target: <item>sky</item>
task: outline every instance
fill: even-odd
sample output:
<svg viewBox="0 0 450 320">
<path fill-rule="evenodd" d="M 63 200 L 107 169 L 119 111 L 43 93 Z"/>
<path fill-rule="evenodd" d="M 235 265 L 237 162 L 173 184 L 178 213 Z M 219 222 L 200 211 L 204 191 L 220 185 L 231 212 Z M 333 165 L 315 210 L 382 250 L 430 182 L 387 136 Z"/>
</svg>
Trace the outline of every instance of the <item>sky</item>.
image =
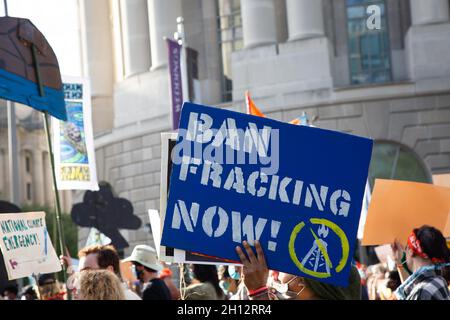
<svg viewBox="0 0 450 320">
<path fill-rule="evenodd" d="M 82 76 L 82 62 L 78 4 L 78 0 L 7 0 L 9 15 L 15 17 L 28 18 L 42 32 L 53 49 L 58 59 L 62 76 Z M 0 0 L 0 16 L 4 16 L 4 9 L 3 0 Z"/>
</svg>

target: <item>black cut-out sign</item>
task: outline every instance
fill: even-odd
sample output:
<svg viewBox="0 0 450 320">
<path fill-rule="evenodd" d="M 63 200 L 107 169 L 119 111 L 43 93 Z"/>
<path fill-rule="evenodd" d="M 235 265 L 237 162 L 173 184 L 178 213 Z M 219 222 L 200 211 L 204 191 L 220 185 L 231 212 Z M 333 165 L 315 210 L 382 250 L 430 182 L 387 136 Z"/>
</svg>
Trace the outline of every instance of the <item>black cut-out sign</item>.
<svg viewBox="0 0 450 320">
<path fill-rule="evenodd" d="M 111 239 L 111 243 L 118 251 L 129 246 L 125 238 L 120 234 L 119 229 L 126 229 L 135 230 L 140 228 L 142 223 L 141 219 L 133 214 L 133 206 L 129 200 L 122 198 L 118 198 L 114 196 L 111 186 L 107 183 L 100 183 L 100 191 L 86 191 L 83 202 L 74 205 L 71 211 L 72 220 L 78 225 L 82 227 L 94 227 Z"/>
</svg>

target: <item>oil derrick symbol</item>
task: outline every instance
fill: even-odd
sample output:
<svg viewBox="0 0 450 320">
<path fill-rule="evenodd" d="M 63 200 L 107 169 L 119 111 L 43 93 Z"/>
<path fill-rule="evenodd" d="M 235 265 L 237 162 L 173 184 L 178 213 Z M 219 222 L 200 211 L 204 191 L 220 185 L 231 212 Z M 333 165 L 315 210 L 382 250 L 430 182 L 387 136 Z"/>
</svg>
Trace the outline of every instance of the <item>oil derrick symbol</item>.
<svg viewBox="0 0 450 320">
<path fill-rule="evenodd" d="M 291 259 L 300 271 L 310 276 L 321 279 L 332 277 L 332 273 L 335 274 L 342 272 L 349 260 L 349 243 L 345 232 L 335 223 L 327 219 L 311 218 L 308 222 L 303 221 L 299 222 L 294 228 L 290 236 L 288 247 Z M 310 226 L 308 231 L 314 236 L 314 242 L 311 248 L 304 258 L 300 261 L 297 254 L 296 245 L 296 240 L 299 235 L 303 238 L 308 234 L 307 224 Z M 333 243 L 336 251 L 332 251 L 341 259 L 332 262 L 328 254 L 327 247 L 333 247 Z M 330 232 L 338 236 L 334 242 L 334 237 L 325 241 Z M 320 226 L 317 230 L 317 236 L 311 227 Z"/>
<path fill-rule="evenodd" d="M 311 228 L 311 232 L 315 239 L 313 244 L 311 248 L 302 261 L 302 264 L 315 272 L 321 272 L 323 269 L 326 274 L 330 274 L 330 261 L 327 249 L 328 245 L 325 241 L 329 233 L 329 229 L 321 223 L 317 231 L 317 236 Z"/>
</svg>

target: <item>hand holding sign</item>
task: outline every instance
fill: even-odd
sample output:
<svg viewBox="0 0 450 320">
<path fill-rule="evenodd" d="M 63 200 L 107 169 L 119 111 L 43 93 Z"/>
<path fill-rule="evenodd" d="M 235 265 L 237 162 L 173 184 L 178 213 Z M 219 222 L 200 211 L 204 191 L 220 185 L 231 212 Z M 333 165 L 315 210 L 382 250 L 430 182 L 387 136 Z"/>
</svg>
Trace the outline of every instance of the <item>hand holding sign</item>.
<svg viewBox="0 0 450 320">
<path fill-rule="evenodd" d="M 259 289 L 265 286 L 269 274 L 269 270 L 266 263 L 263 250 L 259 242 L 260 241 L 255 241 L 256 257 L 247 241 L 244 241 L 243 243 L 247 256 L 244 253 L 240 247 L 236 247 L 236 251 L 243 265 L 244 283 L 248 290 L 251 291 Z"/>
<path fill-rule="evenodd" d="M 395 262 L 398 263 L 401 261 L 403 253 L 405 252 L 403 247 L 398 240 L 394 240 L 396 241 L 392 244 L 391 245 L 392 250 L 394 254 Z"/>
</svg>

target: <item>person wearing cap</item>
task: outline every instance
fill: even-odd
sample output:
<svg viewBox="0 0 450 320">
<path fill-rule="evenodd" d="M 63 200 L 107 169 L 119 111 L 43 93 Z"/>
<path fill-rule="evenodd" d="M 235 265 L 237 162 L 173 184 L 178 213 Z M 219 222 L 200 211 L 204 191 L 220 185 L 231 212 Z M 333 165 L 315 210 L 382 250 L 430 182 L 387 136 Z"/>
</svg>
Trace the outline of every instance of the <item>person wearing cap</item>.
<svg viewBox="0 0 450 320">
<path fill-rule="evenodd" d="M 65 297 L 66 293 L 61 287 L 61 285 L 56 278 L 55 274 L 51 273 L 46 274 L 39 274 L 37 285 L 38 285 L 38 296 L 39 300 L 64 300 L 64 295 Z"/>
<path fill-rule="evenodd" d="M 162 265 L 157 260 L 156 251 L 151 247 L 147 245 L 137 245 L 133 250 L 131 256 L 123 260 L 132 262 L 133 266 L 133 271 L 137 279 L 143 284 L 142 297 L 143 300 L 171 300 L 171 293 L 165 282 L 158 277 L 158 272 L 163 269 Z"/>
</svg>

